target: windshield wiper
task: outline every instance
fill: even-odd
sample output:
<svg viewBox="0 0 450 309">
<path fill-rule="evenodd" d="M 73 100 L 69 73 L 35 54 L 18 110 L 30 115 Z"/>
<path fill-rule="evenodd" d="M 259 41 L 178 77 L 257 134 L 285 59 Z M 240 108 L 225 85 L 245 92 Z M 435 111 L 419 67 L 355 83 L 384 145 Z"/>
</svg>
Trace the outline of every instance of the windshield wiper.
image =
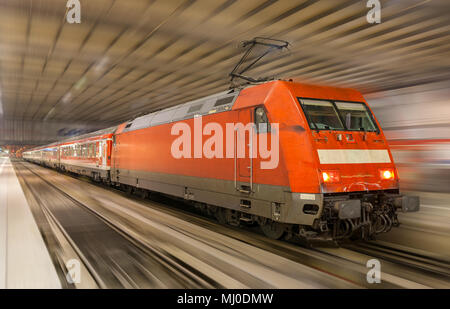
<svg viewBox="0 0 450 309">
<path fill-rule="evenodd" d="M 311 123 L 314 127 L 317 133 L 319 132 L 319 129 L 315 123 L 316 122 L 310 122 L 310 125 Z"/>
</svg>

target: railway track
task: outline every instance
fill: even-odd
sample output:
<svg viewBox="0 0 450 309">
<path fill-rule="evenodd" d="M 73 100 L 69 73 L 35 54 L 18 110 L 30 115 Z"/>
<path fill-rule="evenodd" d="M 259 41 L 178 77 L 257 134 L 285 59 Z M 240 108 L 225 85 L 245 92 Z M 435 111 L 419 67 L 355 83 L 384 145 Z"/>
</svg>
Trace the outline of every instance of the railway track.
<svg viewBox="0 0 450 309">
<path fill-rule="evenodd" d="M 241 268 L 224 264 L 220 255 L 236 256 L 236 251 L 243 252 L 250 251 L 246 256 L 235 261 L 253 267 L 247 263 L 251 250 L 262 250 L 285 260 L 306 266 L 319 272 L 324 276 L 319 279 L 328 287 L 401 288 L 448 287 L 449 281 L 448 275 L 445 271 L 445 262 L 438 265 L 443 271 L 432 272 L 423 268 L 427 256 L 421 256 L 422 264 L 413 263 L 405 255 L 403 259 L 393 259 L 392 254 L 381 248 L 377 249 L 374 244 L 351 245 L 344 248 L 304 248 L 295 243 L 270 240 L 251 229 L 244 230 L 221 225 L 210 219 L 170 205 L 170 200 L 160 197 L 158 202 L 141 199 L 113 189 L 104 190 L 103 186 L 80 181 L 75 189 L 73 182 L 63 179 L 75 179 L 47 169 L 29 165 L 27 169 L 37 169 L 36 174 L 46 171 L 46 181 L 58 188 L 58 190 L 79 202 L 101 219 L 136 241 L 140 246 L 151 247 L 153 242 L 160 243 L 169 239 L 161 239 L 141 226 L 153 226 L 161 234 L 179 233 L 178 238 L 169 238 L 175 244 L 183 236 L 185 243 L 181 242 L 176 248 L 161 246 L 178 262 L 182 261 L 190 269 L 196 269 L 199 273 L 208 274 L 222 284 L 209 286 L 238 287 L 270 287 L 271 285 L 254 278 L 259 276 L 252 273 L 251 279 L 243 278 L 249 274 Z M 383 280 L 381 284 L 374 285 L 367 282 L 366 277 L 367 272 L 366 261 L 376 257 L 382 261 Z M 198 256 L 202 251 L 191 253 L 188 243 L 196 247 L 206 246 L 213 254 L 208 253 L 210 262 L 206 266 L 204 258 Z M 175 221 L 168 232 L 156 225 L 166 225 L 165 220 Z M 289 269 L 278 270 L 285 281 L 285 273 L 289 273 Z M 230 241 L 224 237 L 236 240 L 237 244 L 223 246 Z M 217 267 L 216 276 L 211 276 L 212 267 Z M 184 226 L 186 221 L 196 225 L 188 228 Z M 237 276 L 239 283 L 230 284 L 230 280 L 236 280 Z M 127 203 L 120 203 L 119 199 L 127 199 Z M 205 228 L 209 233 L 197 231 Z M 87 190 L 92 190 L 91 194 L 87 194 Z M 333 285 L 330 281 L 339 282 Z M 287 284 L 288 280 L 285 287 L 294 287 Z M 257 266 L 259 262 L 253 261 Z"/>
<path fill-rule="evenodd" d="M 240 242 L 239 247 L 224 245 L 219 249 L 191 236 L 186 228 L 195 226 L 191 223 L 181 222 L 173 222 L 169 225 L 163 224 L 163 220 L 173 220 L 172 216 L 168 217 L 158 211 L 143 222 L 136 220 L 136 214 L 130 212 L 121 205 L 117 206 L 114 202 L 116 198 L 111 190 L 101 190 L 105 195 L 92 199 L 84 190 L 84 184 L 98 191 L 99 188 L 90 184 L 82 183 L 70 190 L 61 185 L 61 179 L 69 179 L 70 186 L 74 185 L 72 178 L 26 163 L 17 163 L 16 169 L 27 196 L 32 195 L 40 208 L 44 204 L 54 217 L 76 251 L 84 253 L 79 258 L 91 264 L 95 270 L 91 275 L 98 274 L 104 283 L 98 287 L 134 288 L 138 287 L 201 288 L 249 288 L 290 288 L 355 287 L 352 283 L 329 276 L 310 268 Z M 106 208 L 99 207 L 99 201 L 108 204 Z M 227 241 L 237 242 L 230 238 L 222 236 Z M 183 229 L 177 228 L 183 224 L 188 225 Z M 288 266 L 284 271 L 279 265 Z M 210 237 L 217 237 L 218 233 L 213 233 Z M 82 193 L 80 198 L 75 192 Z"/>
<path fill-rule="evenodd" d="M 436 257 L 432 253 L 383 241 L 378 241 L 351 243 L 344 243 L 341 248 L 304 248 L 301 243 L 294 241 L 280 241 L 268 239 L 257 229 L 247 229 L 245 234 L 241 228 L 219 225 L 216 221 L 175 206 L 170 206 L 173 200 L 159 196 L 160 204 L 151 203 L 139 197 L 115 190 L 119 194 L 143 203 L 153 208 L 157 207 L 161 211 L 169 213 L 182 219 L 186 219 L 199 225 L 236 239 L 242 241 L 324 272 L 366 288 L 425 288 L 429 287 L 434 288 L 450 287 L 450 261 L 442 257 Z M 374 258 L 379 259 L 382 263 L 385 274 L 382 284 L 378 285 L 369 284 L 366 279 L 367 269 L 366 262 Z"/>
<path fill-rule="evenodd" d="M 83 276 L 83 282 L 88 281 L 87 287 L 92 287 L 92 280 L 99 288 L 128 288 L 203 287 L 207 288 L 220 287 L 219 284 L 188 267 L 184 267 L 168 255 L 144 244 L 140 243 L 138 239 L 131 238 L 127 232 L 114 225 L 82 203 L 60 189 L 24 163 L 17 168 L 21 179 L 34 196 L 41 196 L 36 200 L 57 239 L 62 240 L 61 247 L 70 246 L 75 254 L 72 258 L 79 261 L 87 271 L 88 277 Z M 32 183 L 28 177 L 24 177 L 24 168 L 28 171 L 40 181 Z M 77 229 L 81 226 L 90 226 L 89 230 L 81 231 Z M 42 200 L 55 202 L 47 204 Z M 105 250 L 93 250 L 93 248 L 102 248 Z M 86 283 L 78 285 L 86 288 Z M 63 267 L 63 271 L 67 274 L 67 269 Z"/>
<path fill-rule="evenodd" d="M 400 246 L 401 245 L 378 241 L 376 242 L 367 242 L 356 245 L 347 245 L 346 247 L 352 250 L 376 257 L 381 258 L 390 262 L 402 265 L 429 275 L 434 275 L 435 277 L 449 280 L 450 276 L 450 261 L 446 260 L 441 257 L 436 257 L 427 252 L 422 252 L 412 248 Z"/>
</svg>

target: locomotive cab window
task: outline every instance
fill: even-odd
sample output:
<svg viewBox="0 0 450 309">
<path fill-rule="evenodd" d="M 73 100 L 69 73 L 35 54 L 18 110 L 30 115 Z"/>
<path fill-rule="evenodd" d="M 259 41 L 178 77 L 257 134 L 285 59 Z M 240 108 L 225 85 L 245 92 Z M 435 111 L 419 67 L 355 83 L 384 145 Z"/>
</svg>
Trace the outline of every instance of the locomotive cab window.
<svg viewBox="0 0 450 309">
<path fill-rule="evenodd" d="M 299 99 L 304 112 L 308 120 L 311 129 L 324 130 L 344 130 L 344 126 L 341 121 L 338 114 L 333 105 L 330 101 L 321 100 L 303 99 Z"/>
<path fill-rule="evenodd" d="M 362 103 L 335 102 L 336 106 L 342 118 L 345 123 L 345 125 L 348 130 L 371 131 L 377 131 L 376 127 L 366 106 Z"/>
<path fill-rule="evenodd" d="M 310 128 L 314 130 L 330 130 L 361 131 L 378 132 L 378 128 L 375 123 L 371 113 L 364 103 L 356 102 L 343 102 L 312 99 L 304 99 L 298 98 L 299 102 L 308 121 Z"/>
<path fill-rule="evenodd" d="M 265 110 L 264 107 L 258 107 L 256 108 L 255 109 L 254 116 L 257 133 L 266 133 L 270 132 L 270 124 Z"/>
</svg>

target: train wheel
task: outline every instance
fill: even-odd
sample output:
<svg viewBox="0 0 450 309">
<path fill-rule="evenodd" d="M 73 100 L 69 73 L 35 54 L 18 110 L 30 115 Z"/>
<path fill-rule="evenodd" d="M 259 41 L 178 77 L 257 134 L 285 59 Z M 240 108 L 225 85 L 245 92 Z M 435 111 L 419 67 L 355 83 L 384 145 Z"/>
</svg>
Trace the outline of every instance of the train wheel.
<svg viewBox="0 0 450 309">
<path fill-rule="evenodd" d="M 144 189 L 140 189 L 138 193 L 139 197 L 143 199 L 147 199 L 149 196 L 148 191 Z"/>
<path fill-rule="evenodd" d="M 268 238 L 275 239 L 279 239 L 285 234 L 286 230 L 285 226 L 284 225 L 274 221 L 270 220 L 264 220 L 266 221 L 260 223 L 260 227 L 263 232 Z"/>
<path fill-rule="evenodd" d="M 228 216 L 226 210 L 227 209 L 219 208 L 218 208 L 215 214 L 215 216 L 217 220 L 219 223 L 224 225 L 228 223 Z"/>
<path fill-rule="evenodd" d="M 239 226 L 240 224 L 239 217 L 239 213 L 233 210 L 228 209 L 224 208 L 219 208 L 216 213 L 215 216 L 219 223 L 224 224 L 226 224 L 234 226 Z"/>
<path fill-rule="evenodd" d="M 132 186 L 127 185 L 125 189 L 125 192 L 129 195 L 131 195 L 133 192 L 134 191 Z"/>
</svg>

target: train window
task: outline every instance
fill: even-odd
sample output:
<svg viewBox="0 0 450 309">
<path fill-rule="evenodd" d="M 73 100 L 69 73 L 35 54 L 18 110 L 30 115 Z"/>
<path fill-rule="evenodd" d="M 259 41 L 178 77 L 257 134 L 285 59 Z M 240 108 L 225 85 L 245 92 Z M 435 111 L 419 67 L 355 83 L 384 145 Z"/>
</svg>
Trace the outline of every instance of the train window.
<svg viewBox="0 0 450 309">
<path fill-rule="evenodd" d="M 92 143 L 88 145 L 88 151 L 89 149 L 88 153 L 88 157 L 91 158 L 93 157 L 93 153 L 94 153 L 93 149 L 93 145 Z"/>
<path fill-rule="evenodd" d="M 345 123 L 345 125 L 348 130 L 369 131 L 377 131 L 377 128 L 373 121 L 370 113 L 367 107 L 362 103 L 336 102 L 336 106 L 341 116 Z"/>
<path fill-rule="evenodd" d="M 340 119 L 338 114 L 332 102 L 323 100 L 299 99 L 301 105 L 310 125 L 311 129 L 324 130 L 345 130 L 343 124 Z"/>
<path fill-rule="evenodd" d="M 255 108 L 255 118 L 254 116 L 255 121 L 256 129 L 258 133 L 265 133 L 270 132 L 270 124 L 265 110 L 264 107 L 259 107 Z"/>
</svg>

